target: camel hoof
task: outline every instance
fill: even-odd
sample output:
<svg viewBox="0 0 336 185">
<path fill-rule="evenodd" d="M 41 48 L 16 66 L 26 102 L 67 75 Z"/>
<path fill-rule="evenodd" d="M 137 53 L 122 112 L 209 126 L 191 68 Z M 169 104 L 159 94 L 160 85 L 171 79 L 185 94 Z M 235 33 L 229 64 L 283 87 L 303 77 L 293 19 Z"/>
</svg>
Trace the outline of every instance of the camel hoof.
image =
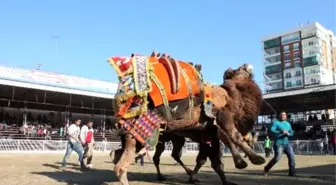
<svg viewBox="0 0 336 185">
<path fill-rule="evenodd" d="M 252 164 L 257 165 L 261 165 L 265 163 L 266 161 L 262 156 L 258 155 L 257 156 L 251 159 Z"/>
<path fill-rule="evenodd" d="M 245 169 L 248 165 L 246 161 L 241 158 L 236 160 L 235 161 L 235 167 L 238 169 Z"/>
<path fill-rule="evenodd" d="M 157 180 L 160 181 L 166 181 L 166 179 L 163 175 L 159 174 L 161 175 L 157 175 Z"/>
<path fill-rule="evenodd" d="M 201 182 L 196 178 L 194 178 L 190 177 L 188 181 L 188 183 L 192 184 L 199 183 Z"/>
</svg>

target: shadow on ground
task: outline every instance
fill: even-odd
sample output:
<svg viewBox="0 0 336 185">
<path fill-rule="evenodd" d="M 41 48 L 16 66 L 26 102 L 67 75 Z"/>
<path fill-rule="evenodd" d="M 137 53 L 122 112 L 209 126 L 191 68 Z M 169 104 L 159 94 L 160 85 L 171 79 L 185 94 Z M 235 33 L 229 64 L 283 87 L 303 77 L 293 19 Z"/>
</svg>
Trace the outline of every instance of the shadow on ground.
<svg viewBox="0 0 336 185">
<path fill-rule="evenodd" d="M 240 185 L 266 185 L 270 184 L 275 185 L 289 184 L 302 185 L 315 185 L 317 184 L 334 185 L 335 179 L 335 165 L 322 165 L 324 166 L 319 166 L 297 169 L 298 174 L 298 178 L 288 177 L 287 172 L 283 170 L 271 172 L 269 177 L 264 177 L 260 172 L 244 170 L 233 172 L 227 172 L 227 179 Z M 117 184 L 118 181 L 113 171 L 111 170 L 94 169 L 87 171 L 80 171 L 77 164 L 71 164 L 72 171 L 61 171 L 59 168 L 59 163 L 54 164 L 43 164 L 43 166 L 55 169 L 57 171 L 49 172 L 33 172 L 33 174 L 46 176 L 59 182 L 68 184 L 69 185 L 98 185 Z M 129 172 L 128 177 L 131 183 L 140 184 L 152 183 L 156 185 L 156 173 L 137 172 L 139 173 Z M 220 184 L 219 177 L 213 171 L 207 168 L 201 171 L 198 177 L 202 185 L 207 185 Z M 160 184 L 176 185 L 187 184 L 187 175 L 182 172 L 180 173 L 170 173 L 165 175 L 168 181 L 159 183 Z"/>
</svg>

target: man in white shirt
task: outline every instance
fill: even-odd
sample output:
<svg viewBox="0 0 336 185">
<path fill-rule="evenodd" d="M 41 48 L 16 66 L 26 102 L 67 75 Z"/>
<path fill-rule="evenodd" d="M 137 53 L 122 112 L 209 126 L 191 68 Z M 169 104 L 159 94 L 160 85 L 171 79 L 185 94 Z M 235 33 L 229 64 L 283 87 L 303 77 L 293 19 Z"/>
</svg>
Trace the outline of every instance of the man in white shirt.
<svg viewBox="0 0 336 185">
<path fill-rule="evenodd" d="M 78 154 L 80 163 L 82 169 L 85 169 L 86 167 L 83 161 L 83 158 L 84 150 L 80 140 L 79 139 L 80 129 L 79 125 L 81 124 L 81 120 L 79 119 L 78 119 L 74 122 L 76 123 L 71 124 L 67 130 L 68 137 L 67 135 L 68 140 L 66 152 L 62 163 L 62 168 L 65 168 L 67 163 L 68 158 L 69 158 L 72 151 L 74 151 Z"/>
<path fill-rule="evenodd" d="M 94 131 L 92 127 L 93 126 L 93 122 L 91 121 L 89 121 L 86 125 L 82 126 L 81 130 L 80 135 L 81 142 L 84 148 L 84 158 L 87 158 L 87 167 L 91 168 L 92 167 L 91 160 L 92 162 L 93 151 L 93 147 L 95 142 L 94 141 Z"/>
</svg>

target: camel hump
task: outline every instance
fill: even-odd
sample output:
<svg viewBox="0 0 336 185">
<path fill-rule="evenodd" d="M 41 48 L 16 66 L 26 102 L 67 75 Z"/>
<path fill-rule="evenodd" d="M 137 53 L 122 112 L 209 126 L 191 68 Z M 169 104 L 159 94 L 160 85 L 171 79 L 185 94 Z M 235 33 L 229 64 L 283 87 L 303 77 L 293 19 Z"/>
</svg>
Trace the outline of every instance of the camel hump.
<svg viewBox="0 0 336 185">
<path fill-rule="evenodd" d="M 181 76 L 180 71 L 180 67 L 179 62 L 172 58 L 167 54 L 166 53 L 162 55 L 158 60 L 166 69 L 168 73 L 171 86 L 172 94 L 176 94 L 179 91 L 180 87 L 180 80 Z"/>
</svg>

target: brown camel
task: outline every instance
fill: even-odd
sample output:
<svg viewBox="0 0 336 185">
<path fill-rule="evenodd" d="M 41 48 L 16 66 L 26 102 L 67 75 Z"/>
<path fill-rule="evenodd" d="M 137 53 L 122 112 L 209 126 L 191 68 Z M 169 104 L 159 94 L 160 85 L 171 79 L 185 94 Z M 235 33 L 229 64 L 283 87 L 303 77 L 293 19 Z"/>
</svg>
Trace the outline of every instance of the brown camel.
<svg viewBox="0 0 336 185">
<path fill-rule="evenodd" d="M 155 99 L 155 89 L 149 93 L 148 100 L 154 100 L 154 102 L 149 101 L 148 105 L 140 104 L 151 111 L 156 111 L 160 112 L 165 111 L 163 116 L 166 120 L 165 128 L 166 132 L 173 132 L 180 131 L 181 136 L 186 131 L 192 129 L 206 130 L 213 122 L 214 117 L 217 123 L 216 131 L 212 131 L 216 136 L 216 133 L 223 142 L 228 145 L 232 153 L 237 168 L 245 168 L 247 164 L 240 155 L 235 145 L 242 149 L 248 156 L 252 163 L 258 165 L 262 164 L 266 161 L 254 152 L 244 141 L 242 135 L 246 135 L 253 127 L 255 118 L 254 115 L 257 115 L 262 102 L 261 92 L 257 84 L 253 81 L 251 67 L 248 65 L 244 65 L 235 70 L 229 70 L 225 73 L 226 79 L 222 86 L 207 86 L 206 96 L 210 96 L 213 104 L 212 110 L 213 114 L 209 114 L 203 104 L 204 96 L 203 91 L 200 89 L 205 85 L 200 78 L 192 78 L 192 70 L 188 70 L 187 63 L 172 61 L 173 65 L 166 61 L 171 58 L 166 57 L 160 61 L 155 59 L 155 55 L 149 58 L 150 64 L 154 65 L 154 71 L 160 78 L 156 82 L 152 76 L 151 78 L 157 86 L 158 81 L 169 86 L 160 89 L 161 96 L 165 92 L 170 98 L 168 107 L 174 110 L 167 111 L 167 104 L 164 105 Z M 141 141 L 141 137 L 134 137 L 133 135 L 138 136 L 134 133 L 127 133 L 125 137 L 125 145 L 123 153 L 119 161 L 115 167 L 116 174 L 119 178 L 121 183 L 125 185 L 129 184 L 127 178 L 127 168 L 133 162 L 135 154 L 136 138 Z M 139 102 L 139 96 L 144 94 L 137 95 L 120 89 L 117 92 L 128 93 L 127 99 L 117 93 L 115 98 L 119 99 L 118 106 L 118 114 L 121 124 L 126 126 L 128 122 L 135 123 L 135 117 L 138 116 L 128 112 L 136 102 Z M 120 65 L 117 71 L 121 82 L 127 82 L 127 79 L 122 79 L 131 71 L 129 61 L 134 61 L 133 59 L 117 57 L 111 63 Z M 191 78 L 196 87 L 189 88 L 189 96 L 184 99 L 180 99 L 183 95 L 183 84 L 190 84 L 190 80 L 185 79 L 183 83 L 180 81 L 184 75 L 176 76 L 176 71 L 186 71 Z M 232 184 L 226 180 L 223 173 L 222 184 Z M 192 100 L 192 106 L 185 106 L 186 99 L 188 103 Z M 222 165 L 218 166 L 212 165 L 216 172 Z M 175 110 L 178 106 L 179 106 L 187 110 Z M 201 166 L 196 166 L 195 175 Z M 170 70 L 174 64 L 175 71 Z M 182 70 L 177 65 L 182 65 Z M 172 114 L 184 112 L 182 114 Z M 172 95 L 177 93 L 177 96 Z M 130 127 L 127 127 L 130 132 Z M 124 98 L 117 98 L 119 96 Z"/>
</svg>

